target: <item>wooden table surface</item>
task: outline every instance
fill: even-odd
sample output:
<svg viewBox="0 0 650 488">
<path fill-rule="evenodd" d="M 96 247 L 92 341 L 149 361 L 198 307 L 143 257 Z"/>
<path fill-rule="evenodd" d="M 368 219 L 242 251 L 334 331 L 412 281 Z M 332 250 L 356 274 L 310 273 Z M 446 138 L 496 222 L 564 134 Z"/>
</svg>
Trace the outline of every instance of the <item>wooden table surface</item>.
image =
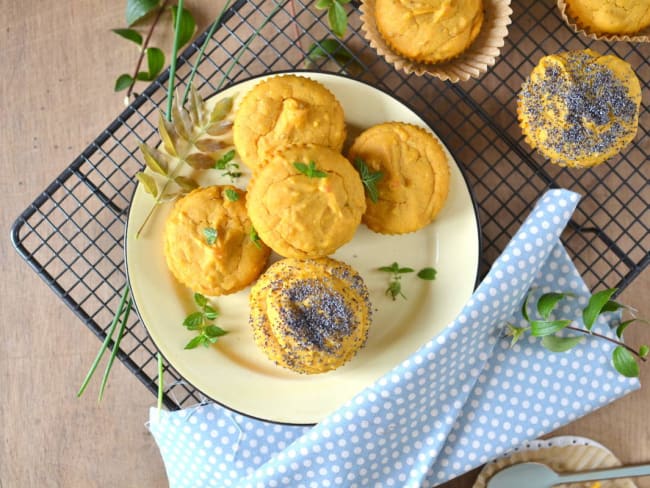
<svg viewBox="0 0 650 488">
<path fill-rule="evenodd" d="M 8 230 L 16 216 L 123 110 L 123 94 L 113 93 L 114 80 L 120 73 L 132 71 L 138 53 L 135 45 L 117 37 L 109 29 L 124 26 L 124 1 L 75 0 L 70 2 L 21 1 L 0 0 L 4 21 L 0 31 L 1 106 L 0 143 L 0 204 L 3 236 L 0 245 L 3 277 L 0 281 L 0 478 L 0 488 L 29 487 L 162 487 L 167 485 L 164 467 L 155 444 L 146 427 L 148 409 L 156 400 L 122 364 L 115 364 L 103 403 L 96 404 L 96 381 L 80 400 L 74 396 L 100 344 L 96 338 L 13 251 Z M 646 387 L 561 429 L 558 433 L 586 436 L 605 444 L 627 463 L 650 462 L 650 422 L 647 415 L 650 392 Z M 626 289 L 620 300 L 638 309 L 641 316 L 650 317 L 650 268 Z M 187 1 L 202 31 L 216 15 L 222 2 Z M 628 337 L 632 342 L 650 342 L 650 328 L 639 328 Z M 446 486 L 471 487 L 475 473 L 471 473 Z M 650 379 L 650 364 L 642 368 L 642 379 Z M 164 37 L 155 40 L 169 50 L 170 40 Z M 649 480 L 638 485 L 650 487 Z"/>
</svg>

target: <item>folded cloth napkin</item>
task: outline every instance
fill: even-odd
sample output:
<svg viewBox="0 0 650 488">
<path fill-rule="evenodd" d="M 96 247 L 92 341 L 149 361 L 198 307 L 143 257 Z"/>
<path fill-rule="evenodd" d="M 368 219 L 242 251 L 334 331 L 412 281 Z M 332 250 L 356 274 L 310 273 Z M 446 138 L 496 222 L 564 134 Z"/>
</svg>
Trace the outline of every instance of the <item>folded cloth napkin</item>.
<svg viewBox="0 0 650 488">
<path fill-rule="evenodd" d="M 520 305 L 531 288 L 534 294 L 569 290 L 577 296 L 559 303 L 561 318 L 580 317 L 579 310 L 586 305 L 589 292 L 558 238 L 580 200 L 577 194 L 564 190 L 550 190 L 545 193 L 456 319 L 414 354 L 313 427 L 277 425 L 246 417 L 210 403 L 172 413 L 151 408 L 149 427 L 161 451 L 171 487 L 229 486 L 240 487 L 416 487 L 437 485 L 470 470 L 525 441 L 547 433 L 638 388 L 638 381 L 620 376 L 610 364 L 612 346 L 608 342 L 589 337 L 567 353 L 552 353 L 542 348 L 537 338 L 527 336 L 510 348 L 510 339 L 504 336 L 504 324 L 524 325 Z M 594 327 L 602 333 L 611 334 L 609 324 L 602 317 Z"/>
</svg>

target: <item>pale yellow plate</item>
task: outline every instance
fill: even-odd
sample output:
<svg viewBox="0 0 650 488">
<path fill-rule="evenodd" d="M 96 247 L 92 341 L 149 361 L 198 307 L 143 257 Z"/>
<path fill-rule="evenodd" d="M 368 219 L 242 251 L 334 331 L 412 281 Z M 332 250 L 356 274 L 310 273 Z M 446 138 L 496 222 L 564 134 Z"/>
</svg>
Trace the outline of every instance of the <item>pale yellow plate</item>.
<svg viewBox="0 0 650 488">
<path fill-rule="evenodd" d="M 319 375 L 300 375 L 277 366 L 255 347 L 248 323 L 248 288 L 241 292 L 211 300 L 221 313 L 217 324 L 230 332 L 213 347 L 184 350 L 185 345 L 194 335 L 182 326 L 183 319 L 195 309 L 192 302 L 192 291 L 177 283 L 168 270 L 163 253 L 162 236 L 164 221 L 172 204 L 161 206 L 140 237 L 135 240 L 135 235 L 151 206 L 152 199 L 139 185 L 133 197 L 127 226 L 126 251 L 127 272 L 138 313 L 155 344 L 173 367 L 190 383 L 217 402 L 233 410 L 258 418 L 276 422 L 303 424 L 316 423 L 395 366 L 436 335 L 453 320 L 473 291 L 479 263 L 479 227 L 473 201 L 464 178 L 452 157 L 446 149 L 451 169 L 451 181 L 448 201 L 434 223 L 415 233 L 401 236 L 386 236 L 374 233 L 362 225 L 352 241 L 341 248 L 333 257 L 348 263 L 358 270 L 367 284 L 374 310 L 374 318 L 366 345 L 351 362 L 335 371 Z M 350 134 L 357 134 L 360 130 L 385 121 L 402 121 L 428 128 L 425 122 L 409 108 L 389 95 L 366 84 L 337 75 L 300 72 L 326 85 L 343 105 Z M 413 273 L 402 278 L 403 291 L 407 298 L 394 301 L 385 295 L 389 276 L 376 268 L 395 262 L 416 269 L 433 266 L 438 272 L 434 282 L 420 280 Z M 228 88 L 214 97 L 237 96 L 237 100 L 263 78 L 256 78 Z M 208 170 L 202 176 L 202 184 L 229 183 L 216 170 Z M 248 179 L 244 176 L 236 183 L 243 187 Z"/>
</svg>

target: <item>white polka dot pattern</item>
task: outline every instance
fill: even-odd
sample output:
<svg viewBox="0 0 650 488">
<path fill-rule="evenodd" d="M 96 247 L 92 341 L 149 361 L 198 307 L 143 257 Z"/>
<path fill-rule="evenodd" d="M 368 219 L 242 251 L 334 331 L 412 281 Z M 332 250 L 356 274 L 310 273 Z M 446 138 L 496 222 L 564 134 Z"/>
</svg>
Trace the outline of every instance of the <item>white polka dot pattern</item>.
<svg viewBox="0 0 650 488">
<path fill-rule="evenodd" d="M 552 430 L 639 387 L 637 381 L 620 377 L 609 364 L 610 344 L 589 339 L 568 353 L 547 353 L 535 338 L 526 338 L 512 348 L 501 335 L 504 322 L 521 323 L 520 304 L 532 285 L 538 294 L 550 291 L 570 290 L 580 297 L 560 303 L 560 313 L 574 315 L 589 293 L 558 239 L 578 201 L 578 195 L 564 190 L 548 190 L 453 323 L 397 367 L 314 427 L 274 425 L 242 416 L 212 404 L 172 413 L 151 409 L 149 427 L 161 450 L 171 487 L 351 487 L 416 487 L 437 485 L 477 466 L 519 443 Z M 597 326 L 604 333 L 610 333 L 607 324 L 601 321 Z"/>
</svg>

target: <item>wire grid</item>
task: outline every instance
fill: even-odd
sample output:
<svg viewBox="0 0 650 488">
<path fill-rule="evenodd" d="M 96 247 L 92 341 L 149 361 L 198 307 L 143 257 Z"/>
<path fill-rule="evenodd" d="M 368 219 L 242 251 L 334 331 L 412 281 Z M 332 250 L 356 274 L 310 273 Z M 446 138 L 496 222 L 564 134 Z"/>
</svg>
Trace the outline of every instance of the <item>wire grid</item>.
<svg viewBox="0 0 650 488">
<path fill-rule="evenodd" d="M 435 78 L 408 76 L 394 70 L 368 46 L 360 31 L 358 4 L 350 3 L 350 26 L 344 42 L 354 55 L 353 60 L 341 66 L 332 58 L 309 63 L 312 69 L 347 74 L 392 93 L 417 111 L 443 139 L 467 177 L 477 202 L 483 242 L 480 276 L 484 275 L 523 221 L 540 195 L 550 187 L 570 188 L 584 196 L 562 240 L 590 287 L 625 287 L 650 263 L 649 189 L 644 165 L 650 151 L 650 113 L 643 104 L 637 137 L 623 154 L 591 170 L 562 169 L 548 164 L 525 144 L 516 120 L 516 95 L 525 77 L 543 55 L 557 51 L 590 47 L 602 53 L 613 53 L 631 63 L 640 78 L 646 100 L 650 81 L 650 45 L 642 44 L 592 42 L 575 34 L 563 23 L 552 0 L 513 0 L 513 21 L 498 63 L 479 79 L 457 84 L 445 83 Z M 101 340 L 113 317 L 125 280 L 123 241 L 128 205 L 135 188 L 133 176 L 143 166 L 136 148 L 141 141 L 157 142 L 156 125 L 159 108 L 165 107 L 167 71 L 141 95 L 23 212 L 11 229 L 16 250 Z M 227 12 L 207 47 L 193 83 L 205 97 L 228 84 L 261 74 L 306 68 L 305 52 L 328 35 L 326 14 L 308 1 L 263 2 L 239 0 Z M 153 392 L 157 391 L 156 349 L 137 317 L 132 314 L 117 357 Z M 169 364 L 164 365 L 165 407 L 173 409 L 203 401 L 205 397 L 184 380 Z M 179 57 L 178 86 L 183 89 L 205 33 Z M 267 24 L 255 35 L 266 18 Z"/>
</svg>

